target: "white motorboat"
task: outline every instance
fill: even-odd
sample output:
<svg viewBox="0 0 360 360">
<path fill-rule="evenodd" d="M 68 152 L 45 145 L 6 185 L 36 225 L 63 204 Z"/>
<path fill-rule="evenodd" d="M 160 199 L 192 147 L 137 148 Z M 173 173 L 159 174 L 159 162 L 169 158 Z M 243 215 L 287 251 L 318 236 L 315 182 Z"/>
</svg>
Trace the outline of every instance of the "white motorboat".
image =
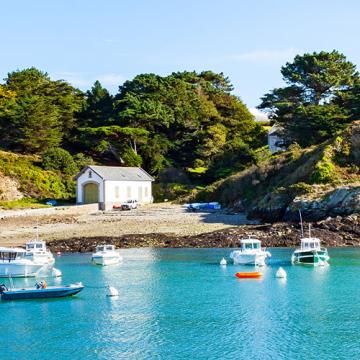
<svg viewBox="0 0 360 360">
<path fill-rule="evenodd" d="M 261 266 L 265 265 L 265 259 L 271 255 L 265 248 L 261 248 L 261 241 L 257 239 L 251 238 L 247 238 L 249 239 L 244 239 L 240 241 L 240 250 L 235 250 L 230 254 L 230 258 L 233 260 L 234 264 L 249 265 L 257 265 Z"/>
<path fill-rule="evenodd" d="M 45 265 L 36 263 L 33 260 L 26 258 L 26 250 L 21 248 L 14 248 L 0 247 L 0 277 L 31 277 L 36 276 L 36 273 Z"/>
<path fill-rule="evenodd" d="M 55 259 L 53 255 L 47 247 L 45 242 L 37 239 L 38 240 L 33 240 L 26 243 L 26 253 L 25 258 L 31 260 L 35 263 L 37 264 L 48 265 L 50 268 L 55 263 Z"/>
<path fill-rule="evenodd" d="M 100 265 L 110 265 L 119 263 L 122 259 L 121 255 L 115 250 L 115 246 L 113 245 L 100 245 L 96 247 L 96 251 L 92 255 L 92 260 L 95 264 Z"/>
</svg>

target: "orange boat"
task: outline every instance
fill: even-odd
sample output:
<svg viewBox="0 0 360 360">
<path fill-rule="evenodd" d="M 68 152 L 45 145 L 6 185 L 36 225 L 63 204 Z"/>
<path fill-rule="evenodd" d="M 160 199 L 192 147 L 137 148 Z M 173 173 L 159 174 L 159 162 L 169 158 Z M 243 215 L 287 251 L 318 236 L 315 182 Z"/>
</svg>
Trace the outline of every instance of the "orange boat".
<svg viewBox="0 0 360 360">
<path fill-rule="evenodd" d="M 262 277 L 263 274 L 260 272 L 237 272 L 235 275 L 236 277 L 241 278 L 258 278 Z"/>
</svg>

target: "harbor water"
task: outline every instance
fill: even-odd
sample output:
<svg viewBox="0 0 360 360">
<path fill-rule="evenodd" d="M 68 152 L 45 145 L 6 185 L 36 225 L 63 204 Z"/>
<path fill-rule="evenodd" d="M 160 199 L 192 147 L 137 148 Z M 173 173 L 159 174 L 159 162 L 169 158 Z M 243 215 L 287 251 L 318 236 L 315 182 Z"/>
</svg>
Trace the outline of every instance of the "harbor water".
<svg viewBox="0 0 360 360">
<path fill-rule="evenodd" d="M 252 271 L 251 267 L 229 265 L 220 267 L 219 263 L 223 256 L 229 261 L 230 249 L 129 249 L 120 251 L 124 259 L 121 264 L 105 267 L 94 266 L 90 262 L 91 254 L 64 254 L 56 259 L 56 267 L 62 271 L 63 277 L 59 279 L 47 279 L 48 284 L 65 284 L 82 281 L 86 288 L 75 297 L 49 300 L 25 300 L 0 303 L 1 314 L 0 359 L 235 359 L 360 359 L 359 333 L 360 325 L 360 248 L 344 248 L 340 249 L 329 249 L 330 265 L 321 267 L 294 266 L 289 262 L 293 249 L 270 249 L 272 256 L 269 266 L 260 268 L 264 275 L 261 279 L 238 279 L 233 275 L 238 271 Z M 36 279 L 14 279 L 14 286 L 33 286 Z M 119 292 L 119 297 L 107 297 L 106 284 L 115 287 Z M 280 265 L 287 273 L 287 280 L 274 278 Z"/>
</svg>

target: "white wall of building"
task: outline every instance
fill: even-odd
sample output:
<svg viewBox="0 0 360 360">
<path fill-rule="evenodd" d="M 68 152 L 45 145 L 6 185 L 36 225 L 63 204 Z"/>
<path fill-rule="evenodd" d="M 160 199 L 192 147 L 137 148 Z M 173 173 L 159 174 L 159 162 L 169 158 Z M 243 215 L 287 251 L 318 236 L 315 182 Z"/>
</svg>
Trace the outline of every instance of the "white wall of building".
<svg viewBox="0 0 360 360">
<path fill-rule="evenodd" d="M 152 202 L 152 185 L 151 181 L 105 181 L 105 203 L 113 203 L 125 201 L 129 199 L 136 199 L 140 203 L 148 203 Z"/>
<path fill-rule="evenodd" d="M 277 144 L 281 143 L 281 138 L 274 134 L 272 135 L 268 135 L 268 142 L 269 150 L 273 153 L 275 152 L 284 150 L 284 147 L 278 146 Z"/>
<path fill-rule="evenodd" d="M 104 192 L 103 181 L 101 177 L 94 172 L 89 169 L 82 174 L 82 175 L 78 177 L 77 182 L 76 192 L 77 198 L 77 203 L 82 204 L 84 201 L 83 187 L 88 183 L 93 183 L 98 185 L 99 193 L 99 201 L 100 203 L 104 202 Z"/>
</svg>

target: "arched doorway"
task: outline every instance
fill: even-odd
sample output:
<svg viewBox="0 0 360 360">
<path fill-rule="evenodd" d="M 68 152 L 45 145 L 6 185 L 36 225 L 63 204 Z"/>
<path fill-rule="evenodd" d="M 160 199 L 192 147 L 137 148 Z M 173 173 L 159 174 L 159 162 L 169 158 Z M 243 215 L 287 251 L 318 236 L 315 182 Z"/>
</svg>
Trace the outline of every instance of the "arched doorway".
<svg viewBox="0 0 360 360">
<path fill-rule="evenodd" d="M 99 201 L 99 192 L 98 185 L 95 183 L 88 183 L 83 186 L 83 193 L 84 199 L 83 204 L 98 203 Z"/>
</svg>

